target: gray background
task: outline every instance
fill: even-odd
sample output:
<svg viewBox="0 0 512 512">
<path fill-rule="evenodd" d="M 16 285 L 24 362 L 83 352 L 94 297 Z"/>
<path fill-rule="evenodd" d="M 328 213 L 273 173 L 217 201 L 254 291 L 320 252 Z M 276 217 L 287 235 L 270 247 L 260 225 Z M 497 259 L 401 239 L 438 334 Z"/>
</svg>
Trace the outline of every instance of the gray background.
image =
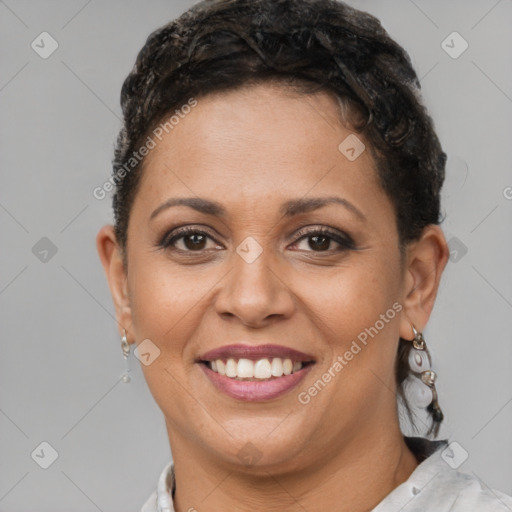
<svg viewBox="0 0 512 512">
<path fill-rule="evenodd" d="M 111 221 L 110 196 L 100 202 L 91 195 L 94 188 L 108 179 L 114 141 L 120 126 L 119 96 L 121 84 L 149 33 L 193 4 L 186 0 L 117 1 L 95 0 L 0 0 L 0 96 L 1 228 L 0 303 L 2 350 L 0 360 L 0 511 L 136 511 L 155 488 L 157 477 L 170 456 L 163 418 L 148 390 L 136 359 L 132 360 L 132 382 L 126 384 L 119 380 L 124 368 L 109 290 L 96 252 L 95 237 L 100 226 Z M 453 252 L 442 281 L 439 297 L 425 336 L 434 356 L 440 400 L 447 419 L 440 434 L 458 442 L 470 455 L 459 469 L 476 474 L 487 485 L 512 495 L 512 313 L 512 199 L 511 138 L 512 133 L 511 0 L 436 1 L 416 0 L 353 0 L 349 3 L 378 16 L 392 36 L 408 50 L 422 83 L 424 95 L 449 159 L 443 205 L 447 216 L 443 226 Z M 48 59 L 42 59 L 30 46 L 42 31 L 48 31 L 60 46 Z M 444 51 L 440 43 L 455 30 L 469 43 L 469 48 L 455 60 Z M 44 440 L 58 452 L 58 459 L 45 471 L 30 456 Z M 45 236 L 58 248 L 54 255 L 40 252 L 49 241 L 38 242 Z"/>
</svg>

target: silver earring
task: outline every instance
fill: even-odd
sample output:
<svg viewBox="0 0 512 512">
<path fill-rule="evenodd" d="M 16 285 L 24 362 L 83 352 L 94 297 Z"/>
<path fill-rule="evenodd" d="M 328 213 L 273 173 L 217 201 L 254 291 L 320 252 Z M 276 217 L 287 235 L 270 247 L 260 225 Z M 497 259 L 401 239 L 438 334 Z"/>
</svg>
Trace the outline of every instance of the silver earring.
<svg viewBox="0 0 512 512">
<path fill-rule="evenodd" d="M 441 421 L 443 416 L 437 401 L 437 393 L 435 388 L 436 374 L 431 368 L 431 362 L 422 333 L 418 332 L 415 327 L 411 324 L 414 336 L 409 354 L 408 360 L 411 373 L 404 381 L 404 393 L 409 402 L 419 408 L 426 408 L 433 413 L 435 417 L 440 419 L 435 421 Z"/>
<path fill-rule="evenodd" d="M 127 340 L 126 331 L 127 330 L 123 329 L 123 335 L 121 338 L 121 346 L 123 354 L 123 357 L 125 361 L 125 370 L 123 374 L 122 373 L 122 378 L 123 382 L 127 383 L 131 381 L 129 374 L 130 370 L 129 365 L 129 360 L 128 360 L 130 353 L 130 345 Z"/>
<path fill-rule="evenodd" d="M 129 356 L 130 352 L 130 346 L 127 340 L 126 331 L 127 330 L 123 329 L 123 335 L 121 338 L 121 346 L 123 354 L 123 356 L 126 360 Z"/>
</svg>

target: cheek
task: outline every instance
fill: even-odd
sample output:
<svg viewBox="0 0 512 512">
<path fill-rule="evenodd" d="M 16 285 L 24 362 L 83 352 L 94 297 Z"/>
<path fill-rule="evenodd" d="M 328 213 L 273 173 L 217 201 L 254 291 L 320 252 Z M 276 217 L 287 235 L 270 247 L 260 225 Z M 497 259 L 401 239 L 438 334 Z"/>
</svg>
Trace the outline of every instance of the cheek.
<svg viewBox="0 0 512 512">
<path fill-rule="evenodd" d="M 204 312 L 200 309 L 203 296 L 216 282 L 211 275 L 195 273 L 191 270 L 183 271 L 165 261 L 157 261 L 135 256 L 131 261 L 130 280 L 131 306 L 135 337 L 138 343 L 149 338 L 157 347 L 160 352 L 158 356 L 151 364 L 146 366 L 141 362 L 141 367 L 148 386 L 155 400 L 168 420 L 182 421 L 176 415 L 176 410 L 184 411 L 190 408 L 190 392 L 186 391 L 188 387 L 186 372 L 190 370 L 190 365 L 184 365 L 184 353 L 190 350 L 190 341 L 194 339 L 194 334 L 200 323 Z"/>
<path fill-rule="evenodd" d="M 206 291 L 212 287 L 216 281 L 210 272 L 196 269 L 191 266 L 181 269 L 160 258 L 143 258 L 133 261 L 130 278 L 130 284 L 132 315 L 137 339 L 150 338 L 157 340 L 175 340 L 178 344 L 166 344 L 176 348 L 182 338 L 178 333 L 192 326 L 198 307 Z"/>
<path fill-rule="evenodd" d="M 293 290 L 299 297 L 312 321 L 316 323 L 317 328 L 325 333 L 326 339 L 330 341 L 333 350 L 345 350 L 345 345 L 379 320 L 381 315 L 391 309 L 385 320 L 397 319 L 396 311 L 392 307 L 399 297 L 400 284 L 397 265 L 377 253 L 357 253 L 345 264 L 329 271 L 318 271 L 314 273 L 295 273 L 289 276 L 289 282 L 294 283 Z M 381 327 L 380 321 L 377 327 Z"/>
<path fill-rule="evenodd" d="M 137 261 L 136 257 L 131 260 L 132 266 L 129 273 L 132 317 L 134 334 L 137 344 L 148 338 L 158 348 L 154 349 L 158 355 L 149 365 L 145 365 L 142 359 L 140 364 L 150 390 L 161 409 L 165 411 L 167 407 L 180 406 L 181 391 L 180 384 L 185 381 L 183 361 L 183 353 L 198 321 L 196 305 L 203 291 L 194 280 L 185 282 L 182 275 L 175 270 L 154 261 L 146 261 L 141 258 Z"/>
<path fill-rule="evenodd" d="M 401 306 L 398 301 L 400 286 L 398 262 L 390 263 L 391 259 L 367 253 L 358 255 L 358 261 L 337 269 L 336 274 L 308 280 L 296 278 L 297 285 L 320 335 L 321 341 L 319 345 L 325 355 L 322 365 L 323 375 L 331 391 L 324 394 L 322 400 L 339 405 L 331 410 L 367 410 L 380 401 L 394 387 L 394 365 L 398 343 L 399 321 Z M 330 350 L 325 350 L 328 345 Z"/>
</svg>

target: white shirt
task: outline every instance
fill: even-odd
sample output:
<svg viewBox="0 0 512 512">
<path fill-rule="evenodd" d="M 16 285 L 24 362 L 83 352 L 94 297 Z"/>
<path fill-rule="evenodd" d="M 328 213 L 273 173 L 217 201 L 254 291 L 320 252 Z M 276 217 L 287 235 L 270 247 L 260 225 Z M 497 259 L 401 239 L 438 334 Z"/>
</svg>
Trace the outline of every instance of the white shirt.
<svg viewBox="0 0 512 512">
<path fill-rule="evenodd" d="M 371 512 L 429 512 L 512 512 L 512 497 L 501 492 L 487 487 L 476 477 L 453 469 L 445 460 L 451 460 L 447 455 L 449 449 L 447 440 L 433 441 L 418 437 L 404 437 L 407 444 L 420 462 L 408 479 L 388 494 Z M 142 507 L 141 512 L 175 512 L 172 498 L 175 490 L 174 467 L 170 462 L 164 469 L 160 476 L 157 488 Z"/>
</svg>

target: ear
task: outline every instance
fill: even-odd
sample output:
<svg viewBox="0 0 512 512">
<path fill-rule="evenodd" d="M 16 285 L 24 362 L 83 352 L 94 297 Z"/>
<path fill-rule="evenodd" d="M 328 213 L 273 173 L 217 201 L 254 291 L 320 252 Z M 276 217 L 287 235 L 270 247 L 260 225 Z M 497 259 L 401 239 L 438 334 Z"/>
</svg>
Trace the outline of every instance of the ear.
<svg viewBox="0 0 512 512">
<path fill-rule="evenodd" d="M 126 330 L 127 339 L 131 343 L 133 339 L 130 332 L 132 325 L 132 316 L 128 290 L 126 270 L 124 267 L 121 250 L 117 242 L 113 225 L 105 225 L 99 231 L 96 238 L 96 244 L 98 253 L 105 272 L 115 307 L 119 333 L 121 337 L 125 328 Z"/>
<path fill-rule="evenodd" d="M 410 341 L 415 337 L 411 327 L 411 322 L 420 333 L 427 323 L 433 309 L 441 277 L 449 257 L 449 249 L 441 228 L 437 225 L 428 225 L 424 230 L 419 240 L 413 242 L 407 246 L 404 286 L 402 298 L 403 312 L 400 323 L 400 337 Z"/>
</svg>

